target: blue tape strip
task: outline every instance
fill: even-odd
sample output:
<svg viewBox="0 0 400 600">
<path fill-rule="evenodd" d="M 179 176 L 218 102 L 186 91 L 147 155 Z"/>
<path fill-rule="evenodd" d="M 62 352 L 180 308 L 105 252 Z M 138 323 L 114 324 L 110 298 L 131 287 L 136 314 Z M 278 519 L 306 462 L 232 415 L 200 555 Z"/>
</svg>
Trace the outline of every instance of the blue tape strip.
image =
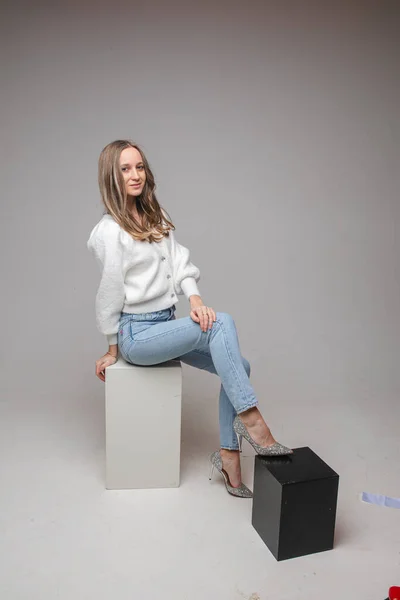
<svg viewBox="0 0 400 600">
<path fill-rule="evenodd" d="M 361 498 L 362 501 L 373 504 L 381 506 L 400 509 L 400 498 L 393 498 L 382 495 L 374 494 L 363 492 Z"/>
</svg>

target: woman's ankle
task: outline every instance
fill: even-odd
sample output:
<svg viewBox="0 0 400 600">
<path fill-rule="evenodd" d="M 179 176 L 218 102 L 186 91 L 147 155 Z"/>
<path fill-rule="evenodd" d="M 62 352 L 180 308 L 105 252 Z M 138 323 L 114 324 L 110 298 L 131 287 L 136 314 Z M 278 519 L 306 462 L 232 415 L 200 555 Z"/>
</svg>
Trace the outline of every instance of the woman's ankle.
<svg viewBox="0 0 400 600">
<path fill-rule="evenodd" d="M 239 416 L 245 425 L 248 431 L 258 444 L 265 446 L 272 445 L 276 441 L 269 427 L 263 418 L 257 407 L 253 407 L 247 411 L 243 412 Z"/>
<path fill-rule="evenodd" d="M 237 458 L 239 455 L 239 449 L 229 449 L 221 448 L 220 451 L 221 457 L 232 458 Z"/>
<path fill-rule="evenodd" d="M 245 425 L 251 426 L 255 424 L 261 420 L 263 421 L 263 419 L 258 407 L 253 407 L 243 412 L 238 415 Z"/>
<path fill-rule="evenodd" d="M 227 475 L 229 481 L 229 485 L 233 487 L 239 487 L 241 484 L 241 474 L 240 455 L 238 450 L 225 449 L 221 448 L 220 452 L 223 465 L 223 469 Z"/>
</svg>

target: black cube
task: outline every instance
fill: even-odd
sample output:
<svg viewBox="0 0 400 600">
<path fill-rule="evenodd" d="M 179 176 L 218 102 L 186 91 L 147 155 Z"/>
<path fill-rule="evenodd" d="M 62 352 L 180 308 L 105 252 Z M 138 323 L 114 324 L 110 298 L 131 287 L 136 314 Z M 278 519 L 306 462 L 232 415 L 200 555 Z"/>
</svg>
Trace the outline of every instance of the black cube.
<svg viewBox="0 0 400 600">
<path fill-rule="evenodd" d="M 259 455 L 255 456 L 252 524 L 271 552 L 278 561 L 333 549 L 339 477 L 338 474 L 308 447 L 296 448 L 291 456 L 279 457 L 264 457 Z"/>
</svg>

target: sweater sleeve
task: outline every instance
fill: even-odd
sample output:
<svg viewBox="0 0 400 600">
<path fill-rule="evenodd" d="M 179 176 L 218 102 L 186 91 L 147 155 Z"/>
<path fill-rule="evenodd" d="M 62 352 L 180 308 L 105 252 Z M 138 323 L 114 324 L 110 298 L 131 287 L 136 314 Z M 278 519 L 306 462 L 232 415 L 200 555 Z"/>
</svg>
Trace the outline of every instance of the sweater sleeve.
<svg viewBox="0 0 400 600">
<path fill-rule="evenodd" d="M 120 239 L 120 228 L 118 224 L 110 221 L 100 223 L 92 233 L 87 244 L 88 248 L 92 251 L 96 258 L 101 270 L 101 278 L 95 301 L 96 323 L 98 330 L 107 337 L 109 345 L 117 344 L 118 337 L 117 335 L 121 311 L 125 301 L 124 278 L 122 260 L 122 247 Z"/>
<path fill-rule="evenodd" d="M 192 294 L 200 295 L 197 283 L 200 279 L 200 270 L 191 262 L 189 250 L 178 242 L 175 237 L 174 233 L 171 229 L 169 233 L 171 240 L 171 250 L 174 273 L 174 277 L 175 291 L 177 295 L 184 294 L 189 299 Z"/>
</svg>

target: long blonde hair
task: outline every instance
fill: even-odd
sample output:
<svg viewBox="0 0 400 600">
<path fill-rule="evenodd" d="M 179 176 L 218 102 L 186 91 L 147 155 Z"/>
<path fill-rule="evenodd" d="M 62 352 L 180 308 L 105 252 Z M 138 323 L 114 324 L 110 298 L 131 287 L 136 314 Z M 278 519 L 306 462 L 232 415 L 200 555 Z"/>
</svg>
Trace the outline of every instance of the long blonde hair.
<svg viewBox="0 0 400 600">
<path fill-rule="evenodd" d="M 169 237 L 169 230 L 175 228 L 166 211 L 160 205 L 154 192 L 156 188 L 154 177 L 143 151 L 130 140 L 116 140 L 105 146 L 100 154 L 98 164 L 98 182 L 103 203 L 107 214 L 111 215 L 120 226 L 137 240 L 150 242 L 159 241 L 165 236 Z M 140 154 L 143 162 L 146 175 L 146 180 L 141 195 L 135 198 L 137 210 L 142 220 L 142 226 L 128 209 L 128 197 L 122 172 L 119 164 L 121 152 L 128 147 L 136 148 Z"/>
</svg>

